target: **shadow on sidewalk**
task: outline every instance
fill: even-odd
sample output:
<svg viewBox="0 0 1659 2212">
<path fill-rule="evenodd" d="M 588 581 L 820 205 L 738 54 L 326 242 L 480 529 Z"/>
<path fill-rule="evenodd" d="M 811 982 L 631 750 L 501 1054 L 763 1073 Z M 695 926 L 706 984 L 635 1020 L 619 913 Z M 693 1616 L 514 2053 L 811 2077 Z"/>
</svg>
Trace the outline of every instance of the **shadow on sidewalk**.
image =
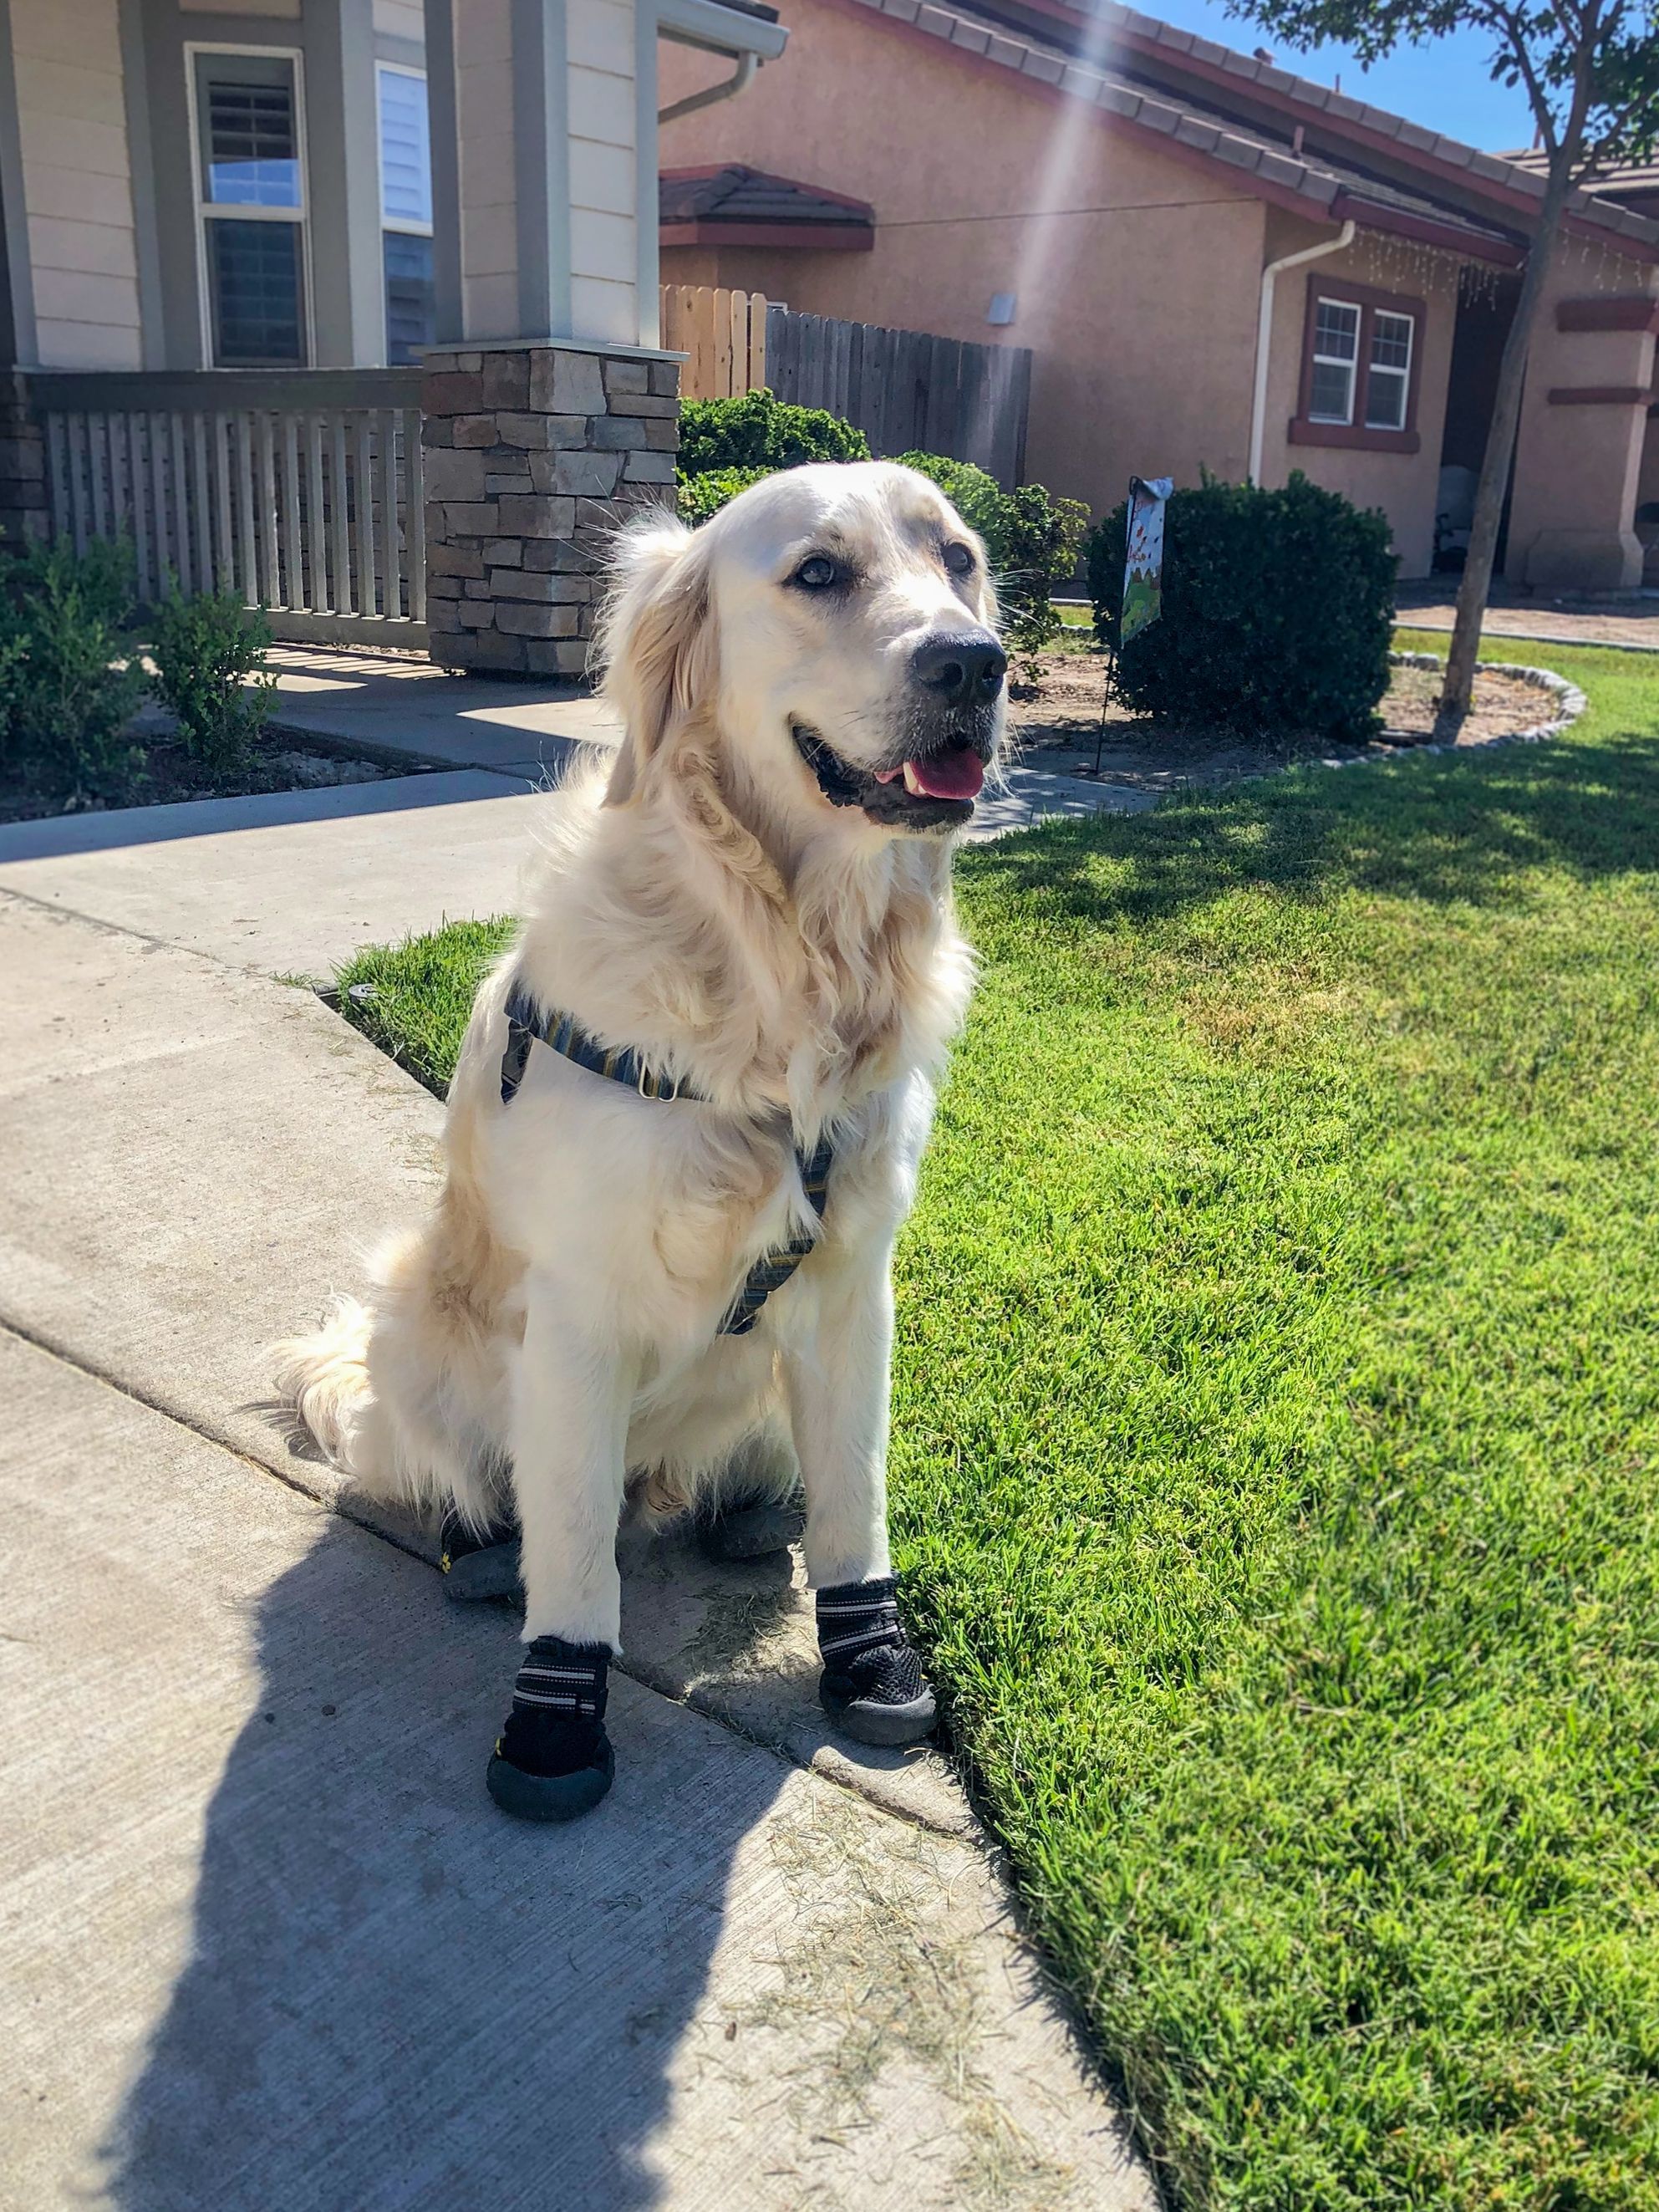
<svg viewBox="0 0 1659 2212">
<path fill-rule="evenodd" d="M 59 815 L 0 825 L 0 866 L 179 841 L 237 831 L 333 821 L 486 799 L 522 797 L 537 788 L 538 775 L 461 767 L 452 770 L 422 769 L 412 763 L 408 772 L 360 783 Z"/>
<path fill-rule="evenodd" d="M 538 1829 L 507 1820 L 486 1799 L 482 1774 L 516 1665 L 516 1619 L 504 1608 L 447 1607 L 431 1571 L 338 1520 L 258 1601 L 258 1704 L 238 1738 L 206 1815 L 190 1954 L 106 2151 L 109 2203 L 126 2212 L 402 2212 L 437 2206 L 629 2212 L 662 2202 L 667 2181 L 652 2151 L 681 2075 L 699 2080 L 724 2045 L 721 2020 L 698 2021 L 738 1844 L 766 1817 L 790 1770 L 770 1755 L 613 1675 L 611 1724 L 620 1761 L 617 1789 L 596 1814 L 568 1828 Z"/>
</svg>

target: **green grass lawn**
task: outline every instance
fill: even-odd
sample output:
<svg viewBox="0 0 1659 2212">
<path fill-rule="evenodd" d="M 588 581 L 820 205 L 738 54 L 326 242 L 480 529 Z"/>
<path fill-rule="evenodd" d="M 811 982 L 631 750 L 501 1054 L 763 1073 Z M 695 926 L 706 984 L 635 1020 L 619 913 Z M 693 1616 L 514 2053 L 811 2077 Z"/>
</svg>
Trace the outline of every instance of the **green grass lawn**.
<svg viewBox="0 0 1659 2212">
<path fill-rule="evenodd" d="M 1051 826 L 963 854 L 961 902 L 985 972 L 901 1255 L 893 1472 L 897 1543 L 919 1635 L 1041 1934 L 1091 2022 L 1175 2204 L 1244 2212 L 1369 2212 L 1395 2206 L 1632 2212 L 1659 2207 L 1659 1570 L 1655 1358 L 1659 1295 L 1659 665 L 1629 655 L 1504 644 L 1582 683 L 1592 708 L 1566 741 L 1268 779 L 1133 817 Z M 485 929 L 354 963 L 380 989 L 358 1016 L 433 1081 L 448 1066 Z"/>
</svg>

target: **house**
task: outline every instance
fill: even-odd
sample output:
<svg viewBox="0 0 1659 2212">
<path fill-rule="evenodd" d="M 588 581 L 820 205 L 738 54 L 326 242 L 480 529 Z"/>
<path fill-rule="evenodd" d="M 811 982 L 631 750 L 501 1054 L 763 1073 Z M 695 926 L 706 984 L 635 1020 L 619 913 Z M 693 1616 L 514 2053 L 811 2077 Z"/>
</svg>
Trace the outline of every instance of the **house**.
<svg viewBox="0 0 1659 2212">
<path fill-rule="evenodd" d="M 1049 0 L 782 0 L 789 51 L 731 106 L 690 106 L 711 71 L 697 56 L 664 54 L 662 85 L 683 110 L 662 129 L 664 278 L 757 290 L 802 311 L 1033 349 L 1027 474 L 1102 510 L 1119 498 L 1131 472 L 1281 481 L 1292 468 L 1389 514 L 1405 577 L 1425 576 L 1466 526 L 1502 347 L 1543 186 L 1535 160 L 1489 155 L 1103 0 L 1091 11 Z M 1642 582 L 1644 536 L 1659 541 L 1659 428 L 1655 420 L 1655 334 L 1659 329 L 1659 172 L 1623 171 L 1577 201 L 1533 351 L 1501 558 L 1510 580 L 1546 592 L 1630 589 Z M 719 178 L 750 179 L 720 197 Z"/>
<path fill-rule="evenodd" d="M 580 668 L 592 617 L 593 562 L 577 522 L 672 484 L 678 362 L 658 344 L 658 54 L 693 49 L 731 94 L 783 52 L 787 34 L 760 0 L 0 0 L 0 337 L 11 373 L 0 396 L 0 527 L 134 538 L 142 584 L 224 582 L 276 609 L 286 635 L 362 636 L 379 624 L 462 665 L 568 673 Z"/>
</svg>

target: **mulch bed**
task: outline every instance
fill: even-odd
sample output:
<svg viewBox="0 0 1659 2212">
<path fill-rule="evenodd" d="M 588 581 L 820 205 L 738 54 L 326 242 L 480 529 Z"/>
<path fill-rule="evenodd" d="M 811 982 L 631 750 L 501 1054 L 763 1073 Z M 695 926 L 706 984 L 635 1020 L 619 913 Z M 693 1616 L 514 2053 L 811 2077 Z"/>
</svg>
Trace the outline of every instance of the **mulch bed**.
<svg viewBox="0 0 1659 2212">
<path fill-rule="evenodd" d="M 1102 780 L 1154 791 L 1222 784 L 1274 771 L 1300 760 L 1356 753 L 1366 748 L 1335 745 L 1327 738 L 1292 735 L 1248 740 L 1211 728 L 1164 725 L 1109 702 L 1105 708 L 1100 769 Z M 1011 697 L 1009 727 L 1017 751 L 1036 765 L 1062 767 L 1072 774 L 1091 767 L 1103 726 L 1103 655 L 1073 646 L 1043 653 L 1037 696 Z M 1482 673 L 1477 679 L 1474 708 L 1460 735 L 1459 744 L 1475 745 L 1532 727 L 1550 718 L 1550 703 L 1535 687 L 1513 677 Z M 1396 666 L 1382 707 L 1385 739 L 1408 744 L 1425 740 L 1431 732 L 1439 678 L 1432 670 Z M 1044 754 L 1065 754 L 1066 761 L 1042 759 Z"/>
<path fill-rule="evenodd" d="M 356 757 L 341 757 L 309 750 L 289 737 L 270 734 L 258 740 L 246 773 L 213 778 L 184 746 L 163 736 L 143 746 L 141 765 L 129 785 L 99 797 L 65 803 L 0 779 L 0 823 L 29 821 L 82 812 L 358 784 L 423 772 L 416 763 L 392 763 Z"/>
</svg>

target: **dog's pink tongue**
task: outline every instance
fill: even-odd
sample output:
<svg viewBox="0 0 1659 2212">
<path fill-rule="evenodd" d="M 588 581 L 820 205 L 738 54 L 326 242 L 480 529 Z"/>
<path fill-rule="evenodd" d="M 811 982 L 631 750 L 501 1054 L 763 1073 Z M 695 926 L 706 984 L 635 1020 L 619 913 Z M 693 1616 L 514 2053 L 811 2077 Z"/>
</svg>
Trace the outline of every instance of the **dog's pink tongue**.
<svg viewBox="0 0 1659 2212">
<path fill-rule="evenodd" d="M 983 763 L 970 748 L 964 746 L 949 751 L 913 760 L 908 764 L 915 784 L 927 794 L 947 799 L 972 799 L 981 791 L 984 777 Z"/>
</svg>

